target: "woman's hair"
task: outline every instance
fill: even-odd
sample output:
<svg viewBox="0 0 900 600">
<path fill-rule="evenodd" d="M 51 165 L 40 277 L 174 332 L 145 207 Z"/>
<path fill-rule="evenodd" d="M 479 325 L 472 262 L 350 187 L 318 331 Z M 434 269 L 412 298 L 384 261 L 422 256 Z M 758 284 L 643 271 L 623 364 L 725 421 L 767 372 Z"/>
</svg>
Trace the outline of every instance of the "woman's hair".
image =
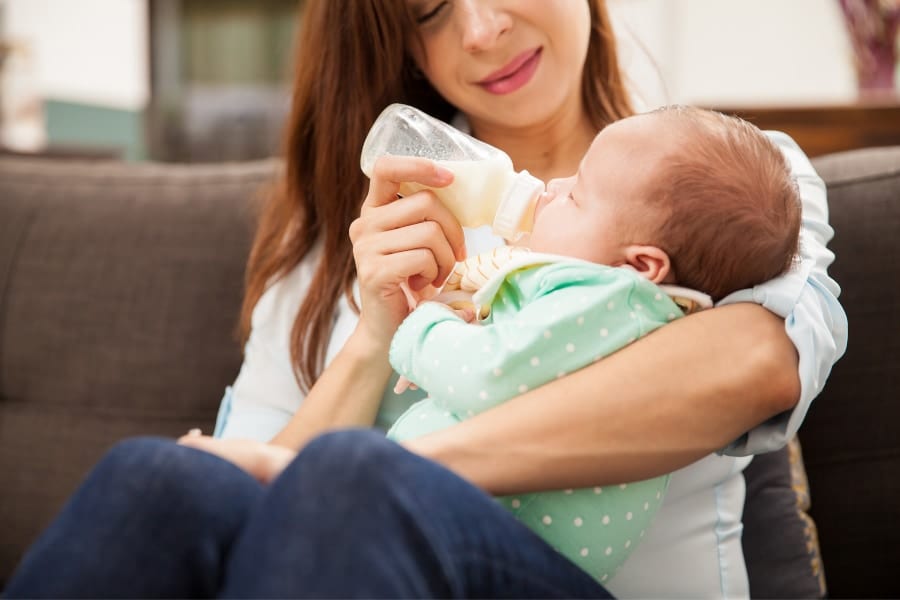
<svg viewBox="0 0 900 600">
<path fill-rule="evenodd" d="M 262 211 L 248 263 L 239 331 L 244 342 L 250 334 L 252 310 L 269 285 L 290 271 L 319 244 L 321 257 L 309 288 L 294 321 L 290 341 L 292 362 L 301 388 L 308 391 L 321 370 L 338 300 L 343 293 L 357 311 L 351 292 L 356 273 L 347 229 L 358 215 L 367 190 L 367 180 L 359 168 L 359 155 L 365 136 L 378 114 L 391 102 L 411 104 L 440 119 L 449 121 L 456 111 L 432 87 L 415 66 L 408 44 L 421 43 L 416 37 L 417 25 L 406 0 L 307 0 L 297 40 L 292 107 L 284 138 L 284 169 Z M 617 60 L 615 40 L 604 0 L 589 0 L 592 24 L 583 87 L 585 107 L 597 130 L 633 112 Z"/>
<path fill-rule="evenodd" d="M 679 147 L 676 155 L 665 158 L 647 196 L 647 203 L 661 203 L 667 216 L 658 231 L 658 245 L 668 252 L 677 283 L 705 292 L 717 301 L 730 293 L 769 281 L 790 268 L 798 252 L 802 207 L 798 188 L 792 177 L 789 165 L 779 148 L 755 126 L 741 119 L 709 110 L 673 105 L 653 112 L 672 122 L 658 126 L 678 130 Z"/>
</svg>

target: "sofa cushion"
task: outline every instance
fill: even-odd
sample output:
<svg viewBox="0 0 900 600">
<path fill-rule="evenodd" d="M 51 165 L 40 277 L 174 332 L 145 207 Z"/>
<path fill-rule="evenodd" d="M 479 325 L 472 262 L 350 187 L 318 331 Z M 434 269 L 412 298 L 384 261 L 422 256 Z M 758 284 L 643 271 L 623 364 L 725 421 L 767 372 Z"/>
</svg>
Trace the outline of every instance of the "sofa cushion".
<svg viewBox="0 0 900 600">
<path fill-rule="evenodd" d="M 243 284 L 243 270 L 251 241 L 255 194 L 273 176 L 274 162 L 201 167 L 37 161 L 0 159 L 0 441 L 0 471 L 6 491 L 0 495 L 0 515 L 5 515 L 0 540 L 0 581 L 8 575 L 20 552 L 49 521 L 92 464 L 114 441 L 135 434 L 178 435 L 196 426 L 210 432 L 224 386 L 235 378 L 242 357 L 235 334 Z"/>
</svg>

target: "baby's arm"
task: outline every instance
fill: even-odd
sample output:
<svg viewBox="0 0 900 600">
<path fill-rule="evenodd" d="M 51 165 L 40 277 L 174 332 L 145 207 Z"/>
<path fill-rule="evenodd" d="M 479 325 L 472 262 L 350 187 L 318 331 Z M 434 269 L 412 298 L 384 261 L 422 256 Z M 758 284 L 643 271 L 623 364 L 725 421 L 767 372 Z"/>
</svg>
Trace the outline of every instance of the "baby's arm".
<svg viewBox="0 0 900 600">
<path fill-rule="evenodd" d="M 469 325 L 442 306 L 431 303 L 422 304 L 401 326 L 394 338 L 390 354 L 391 363 L 397 371 L 427 391 L 447 408 L 462 416 L 474 414 L 590 363 L 631 342 L 680 314 L 674 304 L 653 285 L 621 270 L 602 267 L 559 264 L 543 267 L 531 275 L 541 280 L 531 288 L 539 291 L 516 312 L 495 308 L 493 321 L 476 328 Z"/>
</svg>

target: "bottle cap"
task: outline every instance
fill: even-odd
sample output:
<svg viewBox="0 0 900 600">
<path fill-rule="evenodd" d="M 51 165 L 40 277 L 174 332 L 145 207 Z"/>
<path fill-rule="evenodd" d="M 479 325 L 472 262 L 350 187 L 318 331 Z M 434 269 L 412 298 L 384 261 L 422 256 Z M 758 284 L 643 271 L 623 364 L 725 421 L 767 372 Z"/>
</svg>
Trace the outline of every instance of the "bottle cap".
<svg viewBox="0 0 900 600">
<path fill-rule="evenodd" d="M 507 193 L 499 205 L 493 223 L 493 232 L 507 240 L 514 240 L 518 234 L 523 233 L 521 226 L 523 219 L 528 211 L 533 211 L 538 198 L 545 190 L 545 183 L 524 170 L 515 175 Z"/>
</svg>

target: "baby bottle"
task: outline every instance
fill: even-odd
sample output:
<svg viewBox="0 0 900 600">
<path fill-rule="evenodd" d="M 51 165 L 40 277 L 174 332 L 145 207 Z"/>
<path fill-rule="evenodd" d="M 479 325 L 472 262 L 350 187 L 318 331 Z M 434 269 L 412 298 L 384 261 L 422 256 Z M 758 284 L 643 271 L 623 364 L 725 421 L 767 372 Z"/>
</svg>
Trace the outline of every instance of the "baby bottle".
<svg viewBox="0 0 900 600">
<path fill-rule="evenodd" d="M 494 233 L 511 241 L 532 230 L 535 206 L 538 198 L 545 188 L 544 183 L 525 171 L 515 172 L 511 159 L 502 151 L 461 132 L 453 127 L 426 114 L 413 107 L 401 104 L 392 104 L 385 109 L 374 123 L 365 140 L 361 155 L 361 167 L 366 176 L 371 176 L 376 159 L 385 154 L 429 158 L 454 173 L 454 181 L 444 188 L 429 188 L 455 216 L 462 226 L 472 227 L 491 225 Z M 407 195 L 426 188 L 419 184 L 405 183 L 400 186 L 401 195 Z"/>
</svg>

